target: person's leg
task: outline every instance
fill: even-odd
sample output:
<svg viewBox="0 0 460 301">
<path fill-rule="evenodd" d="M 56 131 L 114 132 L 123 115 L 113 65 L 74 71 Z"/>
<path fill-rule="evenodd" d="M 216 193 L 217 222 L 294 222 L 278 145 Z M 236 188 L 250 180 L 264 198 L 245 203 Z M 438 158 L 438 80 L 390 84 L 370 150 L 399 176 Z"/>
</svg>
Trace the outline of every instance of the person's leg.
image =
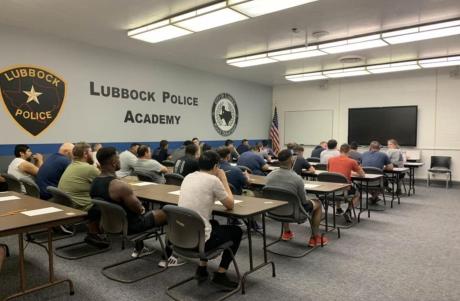
<svg viewBox="0 0 460 301">
<path fill-rule="evenodd" d="M 290 240 L 294 238 L 294 234 L 291 230 L 290 228 L 290 224 L 288 223 L 282 223 L 282 230 L 283 228 L 281 239 L 285 241 L 286 241 Z"/>
<path fill-rule="evenodd" d="M 0 245 L 0 271 L 1 271 L 4 260 L 6 257 L 6 247 L 4 245 Z"/>
<path fill-rule="evenodd" d="M 311 200 L 312 205 L 311 212 L 311 220 L 310 222 L 312 231 L 312 235 L 309 241 L 308 246 L 312 247 L 320 245 L 326 245 L 328 242 L 327 238 L 320 235 L 319 226 L 321 221 L 322 215 L 322 206 L 320 201 L 318 200 Z"/>
</svg>

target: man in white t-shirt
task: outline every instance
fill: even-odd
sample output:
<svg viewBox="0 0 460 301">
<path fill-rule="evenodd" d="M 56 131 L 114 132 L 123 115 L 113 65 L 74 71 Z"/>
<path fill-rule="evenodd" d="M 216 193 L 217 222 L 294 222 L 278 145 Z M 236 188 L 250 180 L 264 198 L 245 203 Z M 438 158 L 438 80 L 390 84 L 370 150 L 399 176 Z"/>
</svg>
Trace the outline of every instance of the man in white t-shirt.
<svg viewBox="0 0 460 301">
<path fill-rule="evenodd" d="M 328 164 L 328 162 L 329 158 L 336 157 L 340 156 L 340 152 L 337 149 L 337 141 L 334 139 L 330 139 L 327 143 L 327 149 L 322 151 L 320 155 L 320 163 L 323 164 Z"/>
<path fill-rule="evenodd" d="M 16 158 L 12 161 L 8 167 L 8 173 L 14 176 L 19 179 L 24 178 L 29 178 L 33 180 L 37 174 L 40 167 L 43 163 L 43 156 L 40 154 L 33 154 L 29 146 L 24 144 L 20 144 L 15 146 L 14 154 Z M 23 193 L 25 193 L 25 189 L 21 183 Z"/>
<path fill-rule="evenodd" d="M 238 226 L 230 225 L 219 225 L 217 221 L 211 219 L 212 210 L 215 201 L 219 201 L 229 210 L 233 209 L 234 205 L 234 200 L 224 171 L 217 166 L 220 160 L 219 155 L 214 151 L 206 151 L 199 157 L 199 166 L 200 170 L 186 176 L 181 186 L 181 191 L 178 206 L 187 208 L 196 211 L 203 218 L 205 225 L 205 250 L 210 250 L 228 241 L 233 241 L 232 250 L 233 254 L 236 254 L 241 240 L 242 230 Z M 218 270 L 214 274 L 212 282 L 225 290 L 232 290 L 239 285 L 227 277 L 226 272 L 232 260 L 230 252 L 224 251 Z M 196 273 L 196 277 L 199 281 L 207 279 L 208 275 L 207 268 L 207 262 L 202 259 Z"/>
<path fill-rule="evenodd" d="M 138 159 L 134 165 L 134 172 L 141 172 L 146 173 L 153 178 L 153 182 L 161 184 L 165 184 L 166 182 L 164 175 L 164 173 L 168 173 L 168 169 L 157 161 L 152 158 L 152 152 L 150 147 L 146 145 L 141 145 L 138 149 L 137 153 Z"/>
<path fill-rule="evenodd" d="M 139 143 L 132 143 L 129 149 L 124 151 L 119 155 L 120 163 L 120 168 L 121 169 L 116 172 L 117 177 L 122 178 L 128 176 L 133 175 L 134 167 L 138 159 L 137 156 L 137 152 L 140 145 Z"/>
</svg>

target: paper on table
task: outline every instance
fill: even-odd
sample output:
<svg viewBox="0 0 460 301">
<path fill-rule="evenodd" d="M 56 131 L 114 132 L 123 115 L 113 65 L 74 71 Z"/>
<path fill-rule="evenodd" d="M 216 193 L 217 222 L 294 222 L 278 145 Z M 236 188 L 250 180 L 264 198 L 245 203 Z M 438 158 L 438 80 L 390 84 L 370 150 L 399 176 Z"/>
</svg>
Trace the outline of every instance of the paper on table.
<svg viewBox="0 0 460 301">
<path fill-rule="evenodd" d="M 234 200 L 234 203 L 237 204 L 243 202 L 242 200 Z M 214 201 L 215 205 L 221 205 L 223 204 L 219 201 L 215 201 L 215 203 Z"/>
<path fill-rule="evenodd" d="M 169 192 L 169 194 L 176 195 L 180 196 L 178 195 L 180 195 L 180 190 L 175 191 Z"/>
<path fill-rule="evenodd" d="M 29 216 L 34 216 L 47 214 L 56 212 L 63 211 L 63 210 L 58 208 L 52 207 L 48 207 L 46 208 L 38 209 L 21 212 L 21 214 L 23 214 Z"/>
<path fill-rule="evenodd" d="M 12 195 L 14 196 L 10 196 L 0 197 L 0 202 L 4 201 L 8 201 L 13 200 L 20 199 L 19 197 Z"/>
<path fill-rule="evenodd" d="M 131 183 L 131 185 L 138 186 L 142 186 L 153 185 L 157 185 L 157 183 L 149 182 L 139 182 L 137 183 Z"/>
<path fill-rule="evenodd" d="M 320 186 L 316 184 L 305 184 L 305 188 L 307 189 L 311 189 Z"/>
</svg>

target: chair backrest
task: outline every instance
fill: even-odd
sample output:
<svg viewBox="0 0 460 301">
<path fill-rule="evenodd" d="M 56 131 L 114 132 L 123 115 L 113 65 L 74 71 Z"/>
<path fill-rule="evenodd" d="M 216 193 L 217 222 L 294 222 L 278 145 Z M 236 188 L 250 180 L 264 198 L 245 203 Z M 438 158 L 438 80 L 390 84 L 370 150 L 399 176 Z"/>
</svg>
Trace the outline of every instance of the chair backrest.
<svg viewBox="0 0 460 301">
<path fill-rule="evenodd" d="M 234 185 L 230 183 L 228 183 L 230 189 L 233 195 L 237 195 L 238 194 Z"/>
<path fill-rule="evenodd" d="M 144 172 L 138 171 L 134 171 L 135 175 L 138 177 L 139 181 L 152 182 L 154 182 L 154 178 L 149 174 Z"/>
<path fill-rule="evenodd" d="M 320 162 L 320 158 L 312 157 L 310 157 L 306 159 L 308 162 L 315 162 L 319 163 Z"/>
<path fill-rule="evenodd" d="M 318 174 L 317 180 L 321 182 L 341 183 L 345 184 L 349 184 L 348 180 L 343 174 L 331 172 L 324 172 L 320 174 Z M 348 193 L 345 189 L 344 191 L 338 192 L 335 193 L 336 196 L 346 196 L 349 194 Z"/>
<path fill-rule="evenodd" d="M 128 223 L 125 210 L 121 206 L 117 204 L 111 203 L 104 200 L 98 199 L 92 199 L 92 203 L 97 206 L 101 212 L 101 216 L 100 225 L 105 233 L 114 234 L 118 234 L 122 233 L 126 237 L 128 233 Z"/>
<path fill-rule="evenodd" d="M 431 156 L 431 159 L 430 168 L 441 168 L 450 169 L 451 165 L 451 157 L 449 156 Z"/>
<path fill-rule="evenodd" d="M 239 165 L 236 167 L 241 168 L 239 169 L 243 172 L 247 171 L 250 175 L 251 174 L 253 173 L 251 169 L 245 166 Z"/>
<path fill-rule="evenodd" d="M 22 186 L 20 181 L 13 175 L 6 173 L 2 173 L 1 176 L 5 179 L 8 186 L 8 190 L 20 193 L 22 193 Z"/>
<path fill-rule="evenodd" d="M 175 166 L 175 162 L 170 160 L 165 160 L 161 162 L 161 164 L 167 167 L 173 167 Z"/>
<path fill-rule="evenodd" d="M 327 170 L 327 164 L 325 164 L 319 163 L 321 164 L 317 164 L 313 167 L 317 170 Z"/>
<path fill-rule="evenodd" d="M 284 201 L 288 202 L 288 204 L 279 208 L 267 212 L 267 215 L 271 218 L 278 221 L 285 222 L 291 222 L 302 223 L 306 221 L 309 217 L 308 213 L 304 210 L 300 200 L 297 195 L 283 188 L 270 186 L 265 186 L 262 191 L 263 193 L 263 197 L 265 198 L 277 200 Z"/>
<path fill-rule="evenodd" d="M 23 184 L 24 188 L 25 186 L 26 194 L 33 197 L 40 198 L 40 190 L 38 186 L 32 179 L 28 178 L 23 178 L 19 181 Z"/>
<path fill-rule="evenodd" d="M 367 174 L 376 174 L 383 175 L 384 173 L 382 169 L 374 167 L 365 167 L 367 166 L 363 167 L 363 171 Z M 378 179 L 371 181 L 368 182 L 368 186 L 379 186 L 383 187 L 384 185 L 384 183 L 383 178 L 379 178 L 381 179 Z"/>
<path fill-rule="evenodd" d="M 167 185 L 172 185 L 181 186 L 182 182 L 184 178 L 182 175 L 175 173 L 168 173 L 164 175 L 166 182 Z"/>
<path fill-rule="evenodd" d="M 167 239 L 173 246 L 175 250 L 179 249 L 186 250 L 194 250 L 204 254 L 205 240 L 205 225 L 203 220 L 199 214 L 192 210 L 177 206 L 167 205 L 162 208 L 167 216 L 167 224 L 165 228 Z"/>
<path fill-rule="evenodd" d="M 48 193 L 49 192 L 52 196 L 52 197 L 49 201 L 62 205 L 69 207 L 74 207 L 73 202 L 71 198 L 68 194 L 61 190 L 55 187 L 51 186 L 47 186 Z"/>
</svg>

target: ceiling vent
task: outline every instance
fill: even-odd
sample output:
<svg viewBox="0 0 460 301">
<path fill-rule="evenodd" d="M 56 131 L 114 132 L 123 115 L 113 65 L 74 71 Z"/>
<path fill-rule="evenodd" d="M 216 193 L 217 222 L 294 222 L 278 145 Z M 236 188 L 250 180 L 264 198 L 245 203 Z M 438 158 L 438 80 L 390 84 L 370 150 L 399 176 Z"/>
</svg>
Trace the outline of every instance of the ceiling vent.
<svg viewBox="0 0 460 301">
<path fill-rule="evenodd" d="M 345 56 L 341 57 L 338 59 L 340 63 L 345 64 L 354 64 L 363 62 L 365 59 L 364 57 L 355 55 L 348 55 L 350 56 Z"/>
</svg>

